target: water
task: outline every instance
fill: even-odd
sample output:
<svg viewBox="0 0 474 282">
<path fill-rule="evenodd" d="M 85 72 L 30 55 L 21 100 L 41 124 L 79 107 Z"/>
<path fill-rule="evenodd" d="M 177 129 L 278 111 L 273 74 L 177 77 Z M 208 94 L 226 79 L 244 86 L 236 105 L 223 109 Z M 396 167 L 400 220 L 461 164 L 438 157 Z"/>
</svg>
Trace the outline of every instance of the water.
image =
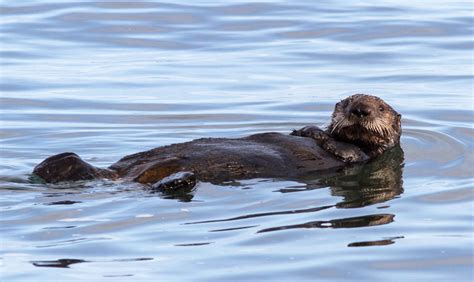
<svg viewBox="0 0 474 282">
<path fill-rule="evenodd" d="M 67 3 L 56 1 L 2 1 L 1 6 L 1 227 L 0 277 L 2 281 L 52 280 L 56 281 L 93 280 L 314 280 L 319 279 L 396 280 L 473 280 L 473 250 L 473 78 L 472 3 L 468 1 L 432 1 L 423 4 L 412 1 L 290 1 L 180 1 L 154 2 L 116 1 Z M 137 184 L 104 181 L 53 185 L 34 184 L 28 180 L 33 167 L 48 155 L 72 150 L 94 165 L 108 166 L 126 154 L 201 137 L 237 137 L 267 131 L 287 132 L 309 124 L 325 125 L 335 102 L 358 91 L 381 96 L 403 115 L 403 160 L 390 158 L 372 167 L 357 167 L 337 174 L 311 179 L 254 179 L 219 185 L 200 183 L 193 193 L 179 197 L 149 193 Z"/>
</svg>

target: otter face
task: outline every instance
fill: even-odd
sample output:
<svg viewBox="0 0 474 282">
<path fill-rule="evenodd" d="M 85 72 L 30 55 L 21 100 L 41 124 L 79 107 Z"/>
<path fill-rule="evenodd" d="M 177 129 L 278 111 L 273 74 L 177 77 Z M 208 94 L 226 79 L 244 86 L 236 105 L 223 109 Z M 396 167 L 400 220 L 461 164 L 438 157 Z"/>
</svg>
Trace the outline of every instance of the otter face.
<svg viewBox="0 0 474 282">
<path fill-rule="evenodd" d="M 401 115 L 396 112 L 392 107 L 376 96 L 361 94 L 355 94 L 343 100 L 336 104 L 332 117 L 331 123 L 328 128 L 328 132 L 337 139 L 358 145 L 365 151 L 372 155 L 378 155 L 387 149 L 392 147 L 399 143 L 401 132 Z"/>
</svg>

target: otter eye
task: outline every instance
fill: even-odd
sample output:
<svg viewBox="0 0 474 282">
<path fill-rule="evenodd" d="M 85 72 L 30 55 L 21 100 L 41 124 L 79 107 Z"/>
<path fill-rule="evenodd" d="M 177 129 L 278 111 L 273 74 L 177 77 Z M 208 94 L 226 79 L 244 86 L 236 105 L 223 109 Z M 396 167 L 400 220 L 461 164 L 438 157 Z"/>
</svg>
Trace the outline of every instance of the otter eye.
<svg viewBox="0 0 474 282">
<path fill-rule="evenodd" d="M 379 109 L 380 112 L 383 112 L 385 110 L 383 106 L 380 106 Z"/>
</svg>

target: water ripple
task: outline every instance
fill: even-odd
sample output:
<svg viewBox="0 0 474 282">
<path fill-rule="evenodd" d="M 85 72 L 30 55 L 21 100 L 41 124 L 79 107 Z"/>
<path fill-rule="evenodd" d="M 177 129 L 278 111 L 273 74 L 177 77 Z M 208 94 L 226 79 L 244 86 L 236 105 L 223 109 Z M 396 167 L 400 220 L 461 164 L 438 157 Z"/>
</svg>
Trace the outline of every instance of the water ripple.
<svg viewBox="0 0 474 282">
<path fill-rule="evenodd" d="M 105 278 L 181 280 L 191 277 L 195 280 L 324 280 L 447 280 L 472 278 L 472 194 L 474 151 L 472 80 L 472 3 L 436 0 L 426 3 L 384 0 L 372 3 L 344 1 L 321 2 L 295 1 L 192 1 L 87 1 L 83 2 L 6 0 L 1 3 L 0 89 L 0 228 L 3 243 L 0 258 L 1 281 L 54 280 L 100 280 Z M 31 175 L 32 168 L 47 156 L 65 151 L 77 151 L 86 161 L 105 168 L 127 154 L 202 137 L 239 137 L 266 131 L 286 132 L 310 124 L 322 126 L 328 122 L 335 102 L 359 91 L 381 96 L 403 115 L 402 152 L 364 166 L 347 167 L 339 172 L 300 179 L 254 179 L 217 185 L 202 183 L 182 201 L 174 195 L 152 194 L 137 183 L 100 181 L 45 185 Z"/>
</svg>

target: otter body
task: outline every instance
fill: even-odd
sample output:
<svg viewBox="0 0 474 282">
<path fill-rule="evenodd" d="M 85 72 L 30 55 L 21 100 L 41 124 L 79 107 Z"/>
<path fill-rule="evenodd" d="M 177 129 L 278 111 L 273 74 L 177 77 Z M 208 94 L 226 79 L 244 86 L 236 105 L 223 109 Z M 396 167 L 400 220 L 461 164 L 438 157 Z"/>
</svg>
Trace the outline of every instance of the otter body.
<svg viewBox="0 0 474 282">
<path fill-rule="evenodd" d="M 165 179 L 171 182 L 162 183 L 164 187 L 180 181 L 169 176 L 190 174 L 180 174 L 180 172 L 189 172 L 195 175 L 196 179 L 215 183 L 229 180 L 262 177 L 292 178 L 340 167 L 348 163 L 363 162 L 382 154 L 385 150 L 398 145 L 401 132 L 400 125 L 400 115 L 381 99 L 371 95 L 357 94 L 343 100 L 336 105 L 331 124 L 326 131 L 314 126 L 310 126 L 294 131 L 289 135 L 277 133 L 264 133 L 236 139 L 218 138 L 203 138 L 184 143 L 170 145 L 126 156 L 106 169 L 97 168 L 85 162 L 75 153 L 64 153 L 50 157 L 35 167 L 33 173 L 39 176 L 47 182 L 53 183 L 86 179 L 103 178 L 116 179 L 121 178 L 147 184 L 153 184 Z M 181 181 L 185 183 L 193 181 Z"/>
<path fill-rule="evenodd" d="M 180 171 L 192 171 L 198 179 L 211 182 L 217 182 L 235 179 L 262 177 L 296 177 L 316 171 L 329 169 L 344 165 L 343 162 L 321 148 L 311 139 L 277 133 L 265 133 L 237 139 L 211 138 L 199 139 L 189 142 L 162 147 L 124 157 L 108 168 L 117 172 L 120 177 L 132 179 L 141 183 L 152 183 L 170 174 Z"/>
<path fill-rule="evenodd" d="M 236 179 L 244 179 L 260 177 L 297 177 L 314 172 L 343 166 L 344 162 L 320 147 L 313 139 L 276 133 L 264 133 L 236 139 L 218 138 L 203 138 L 184 143 L 170 145 L 126 156 L 105 170 L 89 165 L 73 153 L 65 153 L 51 157 L 36 167 L 34 172 L 48 182 L 56 183 L 61 181 L 100 178 L 121 178 L 145 184 L 154 183 L 168 176 L 181 171 L 190 171 L 194 173 L 197 179 L 216 183 Z M 69 171 L 76 171 L 75 175 L 70 175 Z M 53 166 L 53 162 L 58 164 Z"/>
</svg>

